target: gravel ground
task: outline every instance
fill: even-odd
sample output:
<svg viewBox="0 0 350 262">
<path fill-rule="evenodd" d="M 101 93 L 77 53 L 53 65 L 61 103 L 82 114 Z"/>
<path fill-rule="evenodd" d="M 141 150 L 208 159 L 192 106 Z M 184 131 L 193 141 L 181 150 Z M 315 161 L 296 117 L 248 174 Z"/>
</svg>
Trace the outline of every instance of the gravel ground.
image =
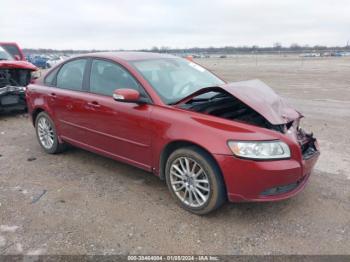
<svg viewBox="0 0 350 262">
<path fill-rule="evenodd" d="M 175 204 L 162 181 L 150 174 L 123 164 L 79 149 L 73 148 L 60 155 L 49 155 L 44 153 L 37 143 L 33 128 L 25 114 L 0 115 L 0 254 L 237 254 L 350 254 L 350 162 L 349 158 L 350 100 L 350 58 L 323 58 L 303 59 L 295 57 L 263 56 L 242 56 L 224 59 L 200 59 L 199 62 L 231 81 L 259 78 L 268 84 L 281 94 L 290 98 L 290 102 L 303 112 L 306 118 L 303 123 L 305 128 L 313 131 L 320 142 L 322 154 L 306 189 L 294 198 L 280 202 L 227 204 L 216 212 L 204 217 L 195 216 L 183 210 Z"/>
</svg>

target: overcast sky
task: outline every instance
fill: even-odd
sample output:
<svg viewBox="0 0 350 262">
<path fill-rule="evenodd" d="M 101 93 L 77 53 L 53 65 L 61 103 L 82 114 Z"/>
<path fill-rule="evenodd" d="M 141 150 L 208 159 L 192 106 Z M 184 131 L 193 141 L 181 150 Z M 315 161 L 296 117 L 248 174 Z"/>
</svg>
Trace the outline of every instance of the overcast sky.
<svg viewBox="0 0 350 262">
<path fill-rule="evenodd" d="M 136 49 L 166 46 L 175 48 L 220 46 L 239 46 L 248 45 L 271 46 L 275 42 L 281 42 L 285 47 L 293 43 L 316 45 L 339 45 L 344 46 L 350 38 L 350 0 L 260 0 L 146 0 L 142 1 L 126 0 L 59 0 L 55 1 L 39 0 L 0 0 L 1 11 L 0 20 L 0 41 L 17 41 L 22 47 L 33 48 L 79 49 Z"/>
</svg>

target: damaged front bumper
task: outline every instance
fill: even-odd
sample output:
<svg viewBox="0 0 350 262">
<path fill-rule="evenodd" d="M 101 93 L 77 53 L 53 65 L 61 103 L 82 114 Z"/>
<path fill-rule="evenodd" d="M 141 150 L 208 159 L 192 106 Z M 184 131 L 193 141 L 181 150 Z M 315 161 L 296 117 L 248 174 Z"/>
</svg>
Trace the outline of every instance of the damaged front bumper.
<svg viewBox="0 0 350 262">
<path fill-rule="evenodd" d="M 287 199 L 296 195 L 305 188 L 311 174 L 312 169 L 316 163 L 320 153 L 317 150 L 309 159 L 304 159 L 300 162 L 294 159 L 275 161 L 255 161 L 242 159 L 238 159 L 232 156 L 220 155 L 215 156 L 216 160 L 221 163 L 220 167 L 224 175 L 228 197 L 231 202 L 256 202 L 275 201 Z"/>
<path fill-rule="evenodd" d="M 298 127 L 293 132 L 290 137 L 295 136 L 296 139 L 291 148 L 292 152 L 292 158 L 283 160 L 259 161 L 246 159 L 242 159 L 228 155 L 216 155 L 214 156 L 219 164 L 225 179 L 228 199 L 233 202 L 252 201 L 257 202 L 274 201 L 286 199 L 294 196 L 304 189 L 307 183 L 320 154 L 319 144 L 312 134 L 307 133 Z"/>
<path fill-rule="evenodd" d="M 25 95 L 26 87 L 18 86 L 7 86 L 0 88 L 0 112 L 14 111 L 19 110 L 26 110 L 26 102 Z"/>
</svg>

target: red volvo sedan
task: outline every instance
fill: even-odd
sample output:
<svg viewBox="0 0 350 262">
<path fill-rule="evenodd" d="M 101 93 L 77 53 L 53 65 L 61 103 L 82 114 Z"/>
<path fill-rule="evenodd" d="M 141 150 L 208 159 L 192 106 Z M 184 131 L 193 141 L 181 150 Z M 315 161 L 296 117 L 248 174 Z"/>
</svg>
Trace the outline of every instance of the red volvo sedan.
<svg viewBox="0 0 350 262">
<path fill-rule="evenodd" d="M 69 144 L 127 163 L 151 172 L 165 180 L 172 195 L 183 208 L 196 214 L 206 214 L 221 206 L 227 199 L 231 201 L 270 201 L 286 199 L 295 195 L 303 189 L 319 156 L 319 148 L 314 136 L 300 128 L 300 120 L 303 116 L 292 108 L 270 88 L 259 80 L 227 83 L 214 74 L 196 63 L 170 55 L 136 52 L 118 52 L 88 54 L 72 58 L 56 66 L 33 84 L 29 85 L 26 94 L 30 116 L 35 127 L 39 143 L 47 153 L 54 154 L 62 151 Z"/>
</svg>

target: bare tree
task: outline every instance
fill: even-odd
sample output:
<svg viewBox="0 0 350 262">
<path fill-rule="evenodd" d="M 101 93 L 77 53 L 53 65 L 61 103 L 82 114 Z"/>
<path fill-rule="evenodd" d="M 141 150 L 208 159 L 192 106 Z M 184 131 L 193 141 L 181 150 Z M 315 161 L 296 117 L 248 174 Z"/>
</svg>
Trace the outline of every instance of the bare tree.
<svg viewBox="0 0 350 262">
<path fill-rule="evenodd" d="M 279 42 L 275 42 L 273 45 L 273 49 L 279 51 L 282 49 L 282 44 Z"/>
<path fill-rule="evenodd" d="M 292 51 L 297 51 L 302 49 L 301 46 L 296 43 L 292 43 L 294 44 L 291 44 L 290 49 Z"/>
</svg>

